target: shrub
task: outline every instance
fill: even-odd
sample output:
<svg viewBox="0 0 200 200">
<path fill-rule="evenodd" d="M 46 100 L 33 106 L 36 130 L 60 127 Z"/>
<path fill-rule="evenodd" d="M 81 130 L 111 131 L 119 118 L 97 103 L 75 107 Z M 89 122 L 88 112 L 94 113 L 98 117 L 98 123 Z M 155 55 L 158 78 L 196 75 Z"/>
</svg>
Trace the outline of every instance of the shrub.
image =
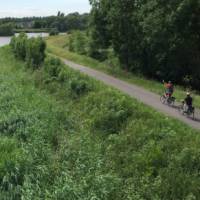
<svg viewBox="0 0 200 200">
<path fill-rule="evenodd" d="M 69 36 L 69 41 L 68 45 L 69 51 L 75 52 L 81 55 L 86 55 L 96 59 L 102 61 L 106 60 L 108 57 L 109 49 L 97 49 L 95 45 L 95 43 L 93 43 L 86 33 L 82 31 L 73 31 Z"/>
<path fill-rule="evenodd" d="M 0 25 L 0 36 L 10 36 L 14 35 L 14 29 L 12 24 L 11 23 L 8 23 Z"/>
<path fill-rule="evenodd" d="M 76 52 L 80 54 L 87 54 L 87 38 L 85 33 L 80 31 L 75 31 L 77 32 L 73 32 L 69 37 L 69 50 L 72 51 Z"/>
<path fill-rule="evenodd" d="M 40 37 L 38 38 L 32 38 L 27 41 L 26 52 L 26 58 L 27 66 L 31 68 L 36 69 L 40 67 L 43 62 L 45 58 L 45 54 L 46 44 L 44 40 Z"/>
<path fill-rule="evenodd" d="M 111 96 L 106 95 L 106 93 L 102 92 L 97 95 L 96 93 L 91 96 L 90 96 L 88 101 L 89 105 L 88 109 L 89 109 L 93 117 L 92 125 L 92 129 L 105 134 L 115 134 L 120 132 L 122 128 L 126 123 L 130 116 L 131 118 L 133 106 L 132 108 L 132 103 L 124 97 L 115 93 Z"/>
<path fill-rule="evenodd" d="M 10 44 L 16 57 L 20 59 L 25 60 L 26 56 L 26 47 L 28 38 L 26 34 L 24 33 L 20 33 L 19 36 L 16 37 L 15 35 L 11 40 Z"/>
<path fill-rule="evenodd" d="M 51 29 L 49 33 L 50 36 L 54 36 L 59 34 L 59 33 L 58 29 L 54 28 L 55 29 Z"/>
<path fill-rule="evenodd" d="M 58 76 L 58 80 L 61 82 L 65 82 L 67 79 L 68 81 L 68 79 L 71 75 L 69 71 L 66 67 L 63 67 L 60 71 L 59 75 Z"/>
<path fill-rule="evenodd" d="M 75 94 L 75 96 L 79 96 L 84 94 L 90 91 L 91 89 L 91 88 L 88 82 L 87 81 L 75 78 L 75 79 L 72 80 L 70 84 L 70 88 L 73 94 Z"/>
<path fill-rule="evenodd" d="M 27 35 L 24 33 L 20 33 L 19 36 L 14 36 L 11 40 L 10 45 L 16 57 L 26 61 L 27 66 L 33 69 L 36 69 L 40 67 L 40 66 L 43 62 L 45 58 L 45 54 L 46 44 L 44 40 L 41 37 L 37 38 L 32 38 L 28 39 Z"/>
<path fill-rule="evenodd" d="M 52 77 L 58 77 L 63 66 L 63 65 L 60 59 L 52 57 L 48 57 L 45 61 L 44 68 L 47 73 Z"/>
</svg>

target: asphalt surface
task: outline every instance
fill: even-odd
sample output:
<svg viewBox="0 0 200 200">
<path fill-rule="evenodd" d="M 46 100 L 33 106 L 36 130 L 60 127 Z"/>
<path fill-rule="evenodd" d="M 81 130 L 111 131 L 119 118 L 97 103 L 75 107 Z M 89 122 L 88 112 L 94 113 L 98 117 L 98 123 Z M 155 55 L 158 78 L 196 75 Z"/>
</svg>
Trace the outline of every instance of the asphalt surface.
<svg viewBox="0 0 200 200">
<path fill-rule="evenodd" d="M 177 110 L 178 104 L 177 104 L 173 107 L 165 105 L 160 102 L 160 96 L 145 89 L 141 87 L 126 82 L 118 79 L 99 71 L 90 68 L 82 65 L 80 65 L 65 59 L 62 59 L 66 65 L 67 65 L 72 68 L 90 76 L 100 81 L 104 82 L 104 83 L 117 89 L 142 102 L 147 105 L 152 107 L 158 111 L 164 113 L 165 115 L 173 117 L 185 123 L 193 128 L 198 129 L 200 130 L 200 117 L 198 113 L 200 113 L 198 109 L 195 112 L 195 119 L 190 118 L 183 115 Z"/>
</svg>

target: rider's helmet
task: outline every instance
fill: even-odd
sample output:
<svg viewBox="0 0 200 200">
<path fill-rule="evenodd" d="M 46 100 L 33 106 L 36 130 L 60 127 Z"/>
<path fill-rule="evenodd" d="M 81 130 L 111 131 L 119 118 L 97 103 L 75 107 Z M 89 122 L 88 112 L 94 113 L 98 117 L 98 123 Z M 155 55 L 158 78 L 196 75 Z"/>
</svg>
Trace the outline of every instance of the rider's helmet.
<svg viewBox="0 0 200 200">
<path fill-rule="evenodd" d="M 188 95 L 186 96 L 190 96 L 190 92 L 185 93 Z"/>
<path fill-rule="evenodd" d="M 172 82 L 170 81 L 167 82 L 170 84 L 172 84 Z"/>
</svg>

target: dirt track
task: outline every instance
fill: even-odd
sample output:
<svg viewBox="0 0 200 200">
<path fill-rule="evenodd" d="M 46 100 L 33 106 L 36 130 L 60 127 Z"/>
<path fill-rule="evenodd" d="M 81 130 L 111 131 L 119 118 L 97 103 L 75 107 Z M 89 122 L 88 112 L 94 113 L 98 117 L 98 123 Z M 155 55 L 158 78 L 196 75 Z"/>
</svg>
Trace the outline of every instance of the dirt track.
<svg viewBox="0 0 200 200">
<path fill-rule="evenodd" d="M 118 89 L 123 92 L 133 97 L 147 105 L 148 105 L 165 114 L 172 117 L 176 118 L 192 127 L 196 129 L 200 129 L 200 116 L 197 115 L 198 111 L 196 111 L 195 116 L 195 120 L 190 119 L 185 116 L 181 115 L 176 108 L 173 108 L 166 105 L 163 105 L 160 101 L 160 96 L 156 94 L 146 90 L 144 88 L 136 86 L 137 85 L 127 83 L 127 82 L 120 80 L 104 73 L 75 63 L 67 60 L 63 59 L 64 63 L 70 67 L 74 69 L 78 70 L 94 78 L 103 82 L 108 85 Z"/>
</svg>

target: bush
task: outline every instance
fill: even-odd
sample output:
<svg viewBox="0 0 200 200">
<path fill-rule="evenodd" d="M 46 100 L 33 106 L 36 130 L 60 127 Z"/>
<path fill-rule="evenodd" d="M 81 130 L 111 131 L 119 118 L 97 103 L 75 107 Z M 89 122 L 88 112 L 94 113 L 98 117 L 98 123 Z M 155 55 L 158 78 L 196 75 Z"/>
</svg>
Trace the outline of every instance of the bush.
<svg viewBox="0 0 200 200">
<path fill-rule="evenodd" d="M 24 33 L 20 33 L 18 37 L 14 36 L 15 37 L 12 37 L 10 44 L 16 57 L 20 59 L 25 60 L 26 56 L 26 47 L 28 39 L 27 35 Z"/>
<path fill-rule="evenodd" d="M 12 24 L 8 23 L 0 25 L 0 36 L 10 36 L 14 35 L 14 29 Z"/>
<path fill-rule="evenodd" d="M 39 68 L 43 62 L 45 58 L 45 54 L 46 44 L 44 40 L 40 37 L 38 38 L 32 38 L 27 41 L 26 52 L 26 62 L 28 67 L 35 69 Z"/>
<path fill-rule="evenodd" d="M 59 34 L 59 33 L 58 29 L 51 29 L 49 33 L 50 36 L 54 36 Z"/>
<path fill-rule="evenodd" d="M 91 40 L 85 32 L 81 31 L 73 31 L 75 32 L 71 32 L 69 36 L 69 41 L 68 45 L 69 51 L 75 52 L 81 55 L 86 55 L 96 59 L 100 61 L 103 61 L 107 59 L 108 57 L 109 49 L 97 49 L 96 45 Z"/>
<path fill-rule="evenodd" d="M 83 55 L 86 54 L 87 54 L 87 38 L 85 33 L 80 31 L 75 31 L 77 32 L 73 32 L 69 37 L 69 50 Z"/>
<path fill-rule="evenodd" d="M 88 110 L 91 112 L 93 120 L 92 123 L 92 130 L 100 132 L 106 134 L 116 134 L 120 132 L 122 128 L 126 123 L 129 117 L 133 114 L 132 109 L 133 109 L 132 104 L 131 102 L 124 97 L 115 93 L 112 94 L 112 96 L 108 96 L 107 97 L 106 92 L 102 92 L 97 95 L 96 93 L 90 96 L 88 100 L 89 105 Z"/>
<path fill-rule="evenodd" d="M 65 82 L 67 79 L 68 81 L 68 79 L 71 75 L 69 71 L 66 67 L 63 67 L 60 71 L 59 75 L 58 76 L 58 80 L 61 82 Z"/>
<path fill-rule="evenodd" d="M 19 36 L 14 36 L 11 40 L 10 45 L 16 57 L 26 61 L 28 67 L 35 69 L 39 68 L 40 66 L 43 62 L 45 58 L 45 54 L 46 44 L 44 40 L 41 37 L 37 38 L 32 38 L 28 39 L 27 35 L 24 33 L 20 33 Z"/>
<path fill-rule="evenodd" d="M 51 77 L 58 77 L 63 66 L 63 65 L 60 59 L 52 57 L 49 57 L 45 60 L 44 69 Z"/>
<path fill-rule="evenodd" d="M 91 88 L 88 82 L 84 80 L 79 79 L 75 78 L 77 79 L 73 79 L 70 84 L 70 88 L 73 94 L 75 94 L 75 96 L 79 96 L 84 94 L 90 91 L 91 89 Z"/>
</svg>

